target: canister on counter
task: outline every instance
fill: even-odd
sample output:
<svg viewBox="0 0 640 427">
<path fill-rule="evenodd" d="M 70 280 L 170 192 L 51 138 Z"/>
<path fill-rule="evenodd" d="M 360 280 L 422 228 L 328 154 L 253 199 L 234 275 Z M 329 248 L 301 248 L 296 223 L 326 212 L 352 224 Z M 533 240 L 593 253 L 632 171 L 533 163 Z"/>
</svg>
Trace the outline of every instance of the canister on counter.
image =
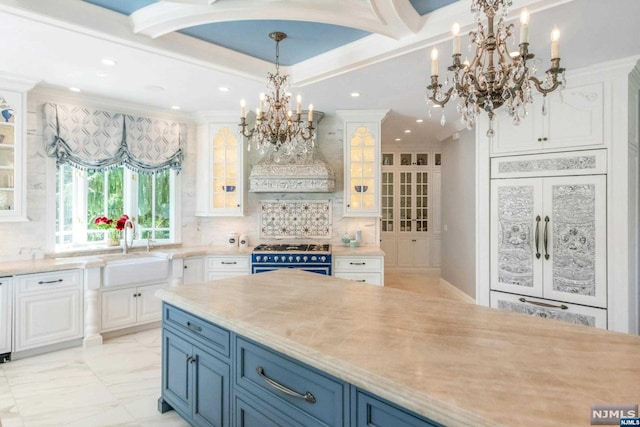
<svg viewBox="0 0 640 427">
<path fill-rule="evenodd" d="M 245 234 L 239 236 L 239 246 L 244 248 L 249 246 L 248 236 L 244 235 Z"/>
<path fill-rule="evenodd" d="M 238 233 L 232 232 L 231 232 L 227 234 L 226 245 L 228 247 L 238 247 Z"/>
</svg>

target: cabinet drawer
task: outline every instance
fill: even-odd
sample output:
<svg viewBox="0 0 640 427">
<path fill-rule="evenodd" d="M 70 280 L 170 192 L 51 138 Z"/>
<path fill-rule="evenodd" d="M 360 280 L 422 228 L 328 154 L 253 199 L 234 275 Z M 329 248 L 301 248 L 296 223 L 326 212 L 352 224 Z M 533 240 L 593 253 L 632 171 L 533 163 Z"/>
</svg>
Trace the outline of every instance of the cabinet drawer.
<svg viewBox="0 0 640 427">
<path fill-rule="evenodd" d="M 189 336 L 195 337 L 212 349 L 228 358 L 230 347 L 230 333 L 226 330 L 213 325 L 206 321 L 167 304 L 164 304 L 163 314 L 163 322 L 183 332 L 187 332 Z"/>
<path fill-rule="evenodd" d="M 339 257 L 335 257 L 335 272 L 352 271 L 362 271 L 377 272 L 381 271 L 382 267 L 382 260 L 378 257 L 345 258 Z"/>
<path fill-rule="evenodd" d="M 440 424 L 427 420 L 416 414 L 411 413 L 361 391 L 357 390 L 355 394 L 355 423 L 351 423 L 355 427 L 368 427 L 372 426 L 381 427 L 437 427 L 441 426 Z"/>
<path fill-rule="evenodd" d="M 250 269 L 250 260 L 249 256 L 210 256 L 207 260 L 207 268 L 209 271 L 214 270 L 218 271 L 231 270 L 242 270 L 248 273 Z"/>
<path fill-rule="evenodd" d="M 494 158 L 491 159 L 491 178 L 510 178 L 579 175 L 607 174 L 607 163 L 606 150 L 597 150 L 579 151 L 532 155 L 524 155 Z"/>
<path fill-rule="evenodd" d="M 491 294 L 491 307 L 513 312 L 516 312 L 538 317 L 554 319 L 569 323 L 607 329 L 607 311 L 603 309 L 588 307 L 549 300 L 544 299 L 492 291 Z"/>
<path fill-rule="evenodd" d="M 16 294 L 24 294 L 42 292 L 69 287 L 81 286 L 83 282 L 82 270 L 65 270 L 62 271 L 32 274 L 17 276 L 17 283 Z"/>
<path fill-rule="evenodd" d="M 266 407 L 258 403 L 244 397 L 241 392 L 237 392 L 235 398 L 235 426 L 240 427 L 276 427 L 285 426 L 306 427 L 305 425 L 294 420 L 279 412 L 275 412 L 273 408 Z"/>
<path fill-rule="evenodd" d="M 211 281 L 216 280 L 233 277 L 247 275 L 251 273 L 248 271 L 243 271 L 245 270 L 241 271 L 224 271 L 220 272 L 210 271 L 207 274 L 207 281 Z"/>
<path fill-rule="evenodd" d="M 299 414 L 295 418 L 306 426 L 311 425 L 326 425 L 339 426 L 344 424 L 345 399 L 348 395 L 348 386 L 341 382 L 289 358 L 266 349 L 243 339 L 237 337 L 236 344 L 236 383 L 238 387 L 245 390 L 259 400 L 269 402 L 269 406 L 274 407 L 288 414 Z M 290 407 L 295 407 L 299 411 L 292 411 Z M 302 415 L 298 412 L 303 411 L 308 417 Z"/>
<path fill-rule="evenodd" d="M 335 278 L 340 278 L 354 281 L 364 283 L 375 285 L 382 286 L 381 273 L 353 272 L 341 273 L 339 272 L 335 274 Z"/>
</svg>

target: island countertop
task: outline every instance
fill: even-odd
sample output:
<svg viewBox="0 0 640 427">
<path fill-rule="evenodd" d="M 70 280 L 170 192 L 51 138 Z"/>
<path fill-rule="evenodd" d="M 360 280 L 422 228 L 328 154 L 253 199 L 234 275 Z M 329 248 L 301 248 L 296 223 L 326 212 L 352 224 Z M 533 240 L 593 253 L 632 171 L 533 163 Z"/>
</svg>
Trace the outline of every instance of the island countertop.
<svg viewBox="0 0 640 427">
<path fill-rule="evenodd" d="M 433 420 L 449 426 L 471 426 L 523 425 L 530 426 L 589 425 L 592 404 L 637 404 L 640 398 L 640 337 L 611 332 L 472 305 L 427 297 L 405 291 L 367 285 L 296 270 L 285 269 L 271 272 L 161 290 L 156 293 L 162 300 L 328 373 Z"/>
</svg>

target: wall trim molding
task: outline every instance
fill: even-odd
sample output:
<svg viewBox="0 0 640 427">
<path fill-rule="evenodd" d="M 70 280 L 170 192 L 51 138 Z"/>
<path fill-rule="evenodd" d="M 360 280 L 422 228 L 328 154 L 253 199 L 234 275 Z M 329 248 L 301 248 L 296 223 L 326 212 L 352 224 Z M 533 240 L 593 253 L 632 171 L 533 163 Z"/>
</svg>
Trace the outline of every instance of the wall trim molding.
<svg viewBox="0 0 640 427">
<path fill-rule="evenodd" d="M 450 292 L 454 294 L 461 300 L 468 303 L 476 304 L 476 300 L 472 297 L 461 290 L 456 286 L 452 284 L 446 280 L 440 277 L 440 285 L 447 288 Z"/>
</svg>

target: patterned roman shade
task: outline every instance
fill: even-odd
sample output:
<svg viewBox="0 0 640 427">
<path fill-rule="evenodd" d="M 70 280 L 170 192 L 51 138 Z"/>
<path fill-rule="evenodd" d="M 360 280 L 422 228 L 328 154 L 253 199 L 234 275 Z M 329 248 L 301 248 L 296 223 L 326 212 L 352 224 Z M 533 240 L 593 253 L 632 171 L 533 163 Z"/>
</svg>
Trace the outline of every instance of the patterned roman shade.
<svg viewBox="0 0 640 427">
<path fill-rule="evenodd" d="M 186 133 L 186 126 L 182 123 L 166 120 L 148 118 L 92 109 L 74 105 L 46 103 L 44 107 L 45 141 L 48 155 L 57 159 L 58 164 L 69 164 L 80 169 L 91 170 L 100 170 L 123 165 L 138 173 L 151 174 L 169 168 L 180 170 L 183 156 L 181 145 Z"/>
</svg>

